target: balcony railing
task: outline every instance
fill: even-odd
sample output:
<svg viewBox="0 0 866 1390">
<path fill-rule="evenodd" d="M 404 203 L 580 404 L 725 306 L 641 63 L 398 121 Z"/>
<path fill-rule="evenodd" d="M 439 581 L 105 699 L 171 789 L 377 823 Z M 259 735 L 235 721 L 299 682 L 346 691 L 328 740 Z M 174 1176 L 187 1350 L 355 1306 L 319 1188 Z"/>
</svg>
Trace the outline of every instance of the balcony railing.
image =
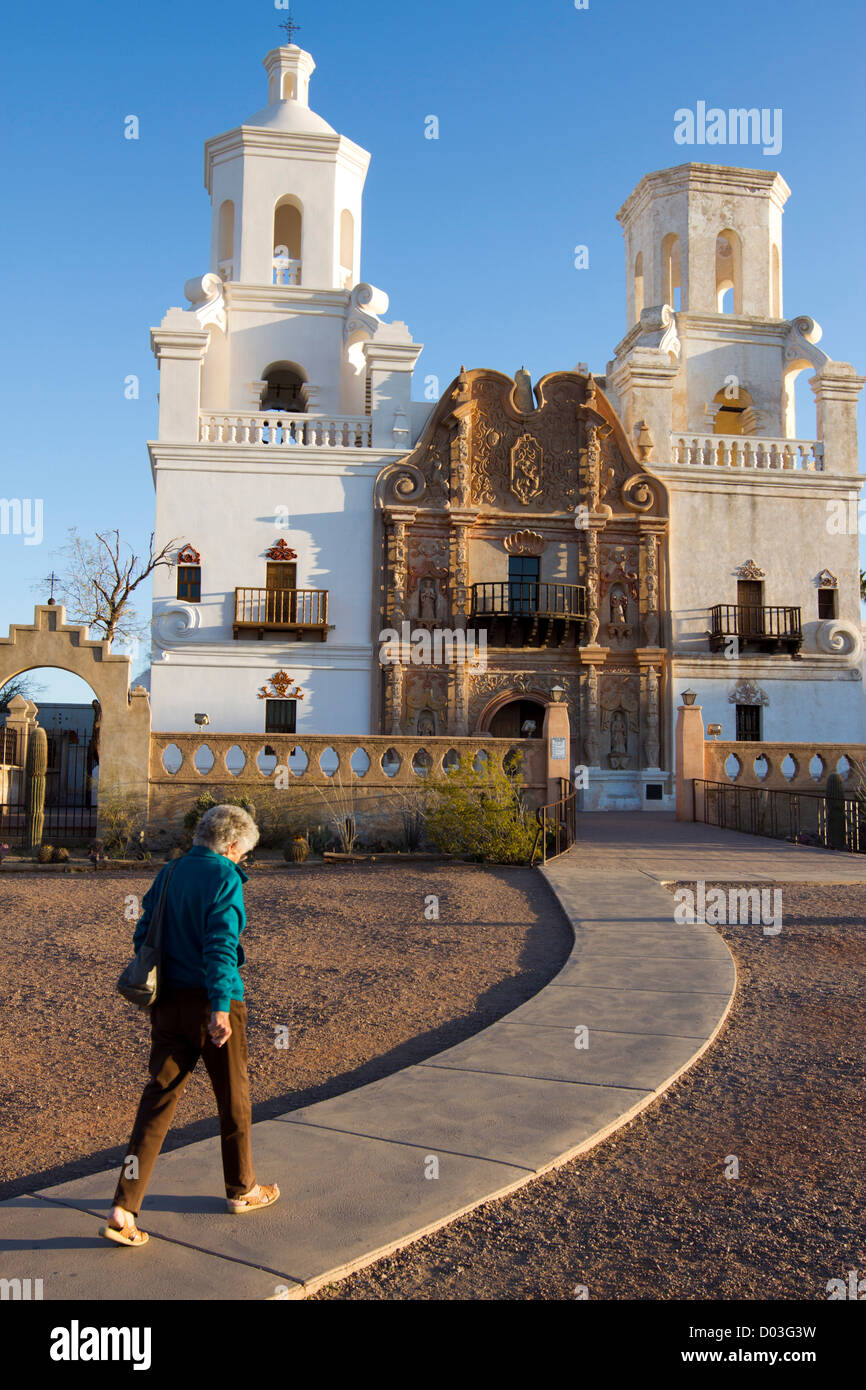
<svg viewBox="0 0 866 1390">
<path fill-rule="evenodd" d="M 514 646 L 550 646 L 575 645 L 586 617 L 586 588 L 576 585 L 515 581 L 476 584 L 472 590 L 472 621 L 489 628 L 491 645 Z"/>
<path fill-rule="evenodd" d="M 236 592 L 235 617 L 233 626 L 235 640 L 244 631 L 256 631 L 261 641 L 266 632 L 296 632 L 302 634 L 311 633 L 326 641 L 330 628 L 328 618 L 328 591 L 239 588 Z"/>
<path fill-rule="evenodd" d="M 755 470 L 793 470 L 809 472 L 823 472 L 825 468 L 823 441 L 811 441 L 703 434 L 673 433 L 671 462 L 677 466 L 741 468 Z"/>
<path fill-rule="evenodd" d="M 199 443 L 280 448 L 304 447 L 311 448 L 370 448 L 372 444 L 372 421 L 370 417 L 318 416 L 285 412 L 273 412 L 238 414 L 201 412 L 200 417 Z"/>
<path fill-rule="evenodd" d="M 273 261 L 273 284 L 280 287 L 291 286 L 299 286 L 301 282 L 302 264 L 301 260 L 291 258 L 285 248 L 278 248 L 283 254 L 275 253 Z"/>
<path fill-rule="evenodd" d="M 744 646 L 751 646 L 770 651 L 785 650 L 793 654 L 799 651 L 803 641 L 801 611 L 799 607 L 743 605 L 716 605 L 710 609 L 710 649 L 719 652 L 734 637 Z"/>
</svg>

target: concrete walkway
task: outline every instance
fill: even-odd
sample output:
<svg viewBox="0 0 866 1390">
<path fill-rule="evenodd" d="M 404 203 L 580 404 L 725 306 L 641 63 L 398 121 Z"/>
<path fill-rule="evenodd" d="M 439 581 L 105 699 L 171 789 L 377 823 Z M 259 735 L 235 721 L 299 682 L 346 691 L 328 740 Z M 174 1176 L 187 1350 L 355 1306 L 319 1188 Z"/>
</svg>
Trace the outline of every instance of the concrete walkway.
<svg viewBox="0 0 866 1390">
<path fill-rule="evenodd" d="M 721 937 L 709 925 L 676 926 L 673 899 L 662 883 L 672 880 L 845 883 L 866 882 L 866 857 L 829 853 L 673 821 L 664 813 L 581 816 L 578 847 L 543 871 L 575 931 L 575 948 L 561 973 L 533 999 L 480 1034 L 389 1078 L 254 1127 L 254 1151 L 260 1180 L 280 1183 L 283 1197 L 273 1209 L 241 1219 L 225 1213 L 218 1139 L 193 1144 L 160 1157 L 140 1221 L 151 1242 L 141 1251 L 110 1248 L 96 1236 L 117 1181 L 115 1169 L 0 1203 L 0 1278 L 42 1278 L 45 1299 L 263 1299 L 303 1297 L 587 1150 L 648 1106 L 711 1045 L 731 1006 L 735 988 L 735 964 Z"/>
</svg>

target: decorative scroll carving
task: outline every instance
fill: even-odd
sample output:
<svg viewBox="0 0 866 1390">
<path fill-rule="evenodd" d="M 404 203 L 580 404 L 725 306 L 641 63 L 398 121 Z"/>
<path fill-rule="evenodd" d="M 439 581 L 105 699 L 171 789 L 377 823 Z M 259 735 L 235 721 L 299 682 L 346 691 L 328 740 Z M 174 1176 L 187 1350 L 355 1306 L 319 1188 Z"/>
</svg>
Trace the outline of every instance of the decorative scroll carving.
<svg viewBox="0 0 866 1390">
<path fill-rule="evenodd" d="M 815 345 L 822 339 L 822 327 L 810 316 L 801 316 L 790 321 L 785 349 L 785 358 L 788 363 L 803 361 L 819 371 L 831 360 L 825 352 Z"/>
<path fill-rule="evenodd" d="M 656 496 L 652 480 L 646 475 L 638 475 L 626 481 L 621 491 L 621 497 L 623 504 L 628 510 L 636 512 L 650 512 L 656 504 Z"/>
<path fill-rule="evenodd" d="M 831 619 L 820 624 L 816 633 L 817 644 L 822 651 L 828 654 L 848 656 L 859 661 L 863 651 L 862 633 L 854 623 L 844 619 Z"/>
<path fill-rule="evenodd" d="M 818 587 L 822 589 L 838 589 L 838 578 L 827 569 L 824 569 L 818 576 Z"/>
<path fill-rule="evenodd" d="M 283 670 L 274 674 L 266 685 L 261 688 L 258 695 L 259 700 L 303 700 L 305 695 L 301 688 L 296 685 L 292 677 Z"/>
<path fill-rule="evenodd" d="M 198 566 L 202 563 L 200 553 L 195 550 L 192 545 L 188 544 L 178 554 L 176 562 L 178 566 Z"/>
<path fill-rule="evenodd" d="M 289 547 L 285 539 L 281 539 L 265 553 L 268 560 L 280 562 L 292 562 L 297 561 L 298 557 L 297 553 Z"/>
<path fill-rule="evenodd" d="M 427 490 L 427 481 L 419 468 L 407 461 L 388 465 L 378 477 L 376 492 L 378 505 L 386 509 L 390 506 L 413 504 L 425 497 Z"/>
<path fill-rule="evenodd" d="M 199 605 L 173 602 L 167 607 L 162 609 L 153 619 L 152 630 L 155 645 L 162 648 L 174 645 L 201 627 L 201 609 Z M 163 659 L 168 660 L 168 654 L 165 653 Z"/>
<path fill-rule="evenodd" d="M 745 580 L 758 581 L 766 578 L 766 573 L 756 565 L 754 561 L 750 559 L 747 563 L 737 569 L 735 572 L 738 578 Z"/>
<path fill-rule="evenodd" d="M 753 682 L 745 680 L 740 682 L 729 696 L 729 702 L 733 704 L 749 705 L 766 707 L 770 704 L 770 700 L 766 692 Z"/>
<path fill-rule="evenodd" d="M 227 319 L 224 295 L 224 283 L 220 275 L 209 272 L 203 276 L 195 278 L 187 282 L 184 289 L 185 296 L 192 306 L 192 310 L 202 328 L 206 328 L 213 324 L 223 332 L 227 331 Z"/>
</svg>

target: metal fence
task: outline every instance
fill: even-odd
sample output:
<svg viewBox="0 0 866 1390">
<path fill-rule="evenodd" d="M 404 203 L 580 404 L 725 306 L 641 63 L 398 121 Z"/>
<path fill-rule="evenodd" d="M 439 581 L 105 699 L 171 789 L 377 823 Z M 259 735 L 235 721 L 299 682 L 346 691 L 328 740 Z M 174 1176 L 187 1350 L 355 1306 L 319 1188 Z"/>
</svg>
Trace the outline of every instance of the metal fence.
<svg viewBox="0 0 866 1390">
<path fill-rule="evenodd" d="M 59 848 L 91 842 L 96 833 L 97 813 L 92 775 L 93 771 L 88 744 L 74 745 L 67 743 L 61 746 L 59 740 L 49 739 L 49 766 L 47 771 L 42 842 Z M 0 841 L 19 847 L 25 843 L 27 834 L 27 815 L 25 781 L 24 773 L 17 773 L 8 783 L 0 809 Z"/>
<path fill-rule="evenodd" d="M 0 765 L 13 766 L 18 766 L 17 757 L 18 741 L 17 730 L 2 726 L 0 730 Z"/>
<path fill-rule="evenodd" d="M 797 792 L 747 787 L 696 779 L 694 785 L 695 820 L 709 825 L 756 835 L 866 854 L 866 804 L 855 796 L 844 797 L 838 836 L 829 820 L 826 794 L 818 792 Z"/>
<path fill-rule="evenodd" d="M 536 815 L 538 824 L 530 864 L 534 864 L 540 851 L 542 865 L 564 853 L 574 844 L 577 837 L 577 796 L 575 790 L 569 790 L 569 783 L 563 780 L 561 796 L 558 800 L 538 808 Z"/>
</svg>

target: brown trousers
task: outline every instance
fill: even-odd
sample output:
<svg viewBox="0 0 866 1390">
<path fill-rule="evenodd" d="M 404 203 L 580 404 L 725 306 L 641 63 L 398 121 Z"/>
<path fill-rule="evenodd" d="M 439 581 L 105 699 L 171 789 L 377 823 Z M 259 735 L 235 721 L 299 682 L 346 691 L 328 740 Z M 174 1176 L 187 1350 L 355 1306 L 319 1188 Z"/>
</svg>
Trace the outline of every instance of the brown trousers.
<svg viewBox="0 0 866 1390">
<path fill-rule="evenodd" d="M 211 1008 L 206 990 L 166 989 L 151 1011 L 152 1041 L 149 1068 L 151 1078 L 144 1090 L 113 1202 L 137 1217 L 150 1177 L 188 1077 L 202 1056 L 214 1091 L 219 1114 L 223 1170 L 227 1197 L 236 1199 L 250 1191 L 256 1184 L 251 1145 L 251 1111 L 246 1030 L 247 1009 L 245 1004 L 232 1000 L 230 1011 L 231 1038 L 219 1049 L 208 1036 Z"/>
</svg>

